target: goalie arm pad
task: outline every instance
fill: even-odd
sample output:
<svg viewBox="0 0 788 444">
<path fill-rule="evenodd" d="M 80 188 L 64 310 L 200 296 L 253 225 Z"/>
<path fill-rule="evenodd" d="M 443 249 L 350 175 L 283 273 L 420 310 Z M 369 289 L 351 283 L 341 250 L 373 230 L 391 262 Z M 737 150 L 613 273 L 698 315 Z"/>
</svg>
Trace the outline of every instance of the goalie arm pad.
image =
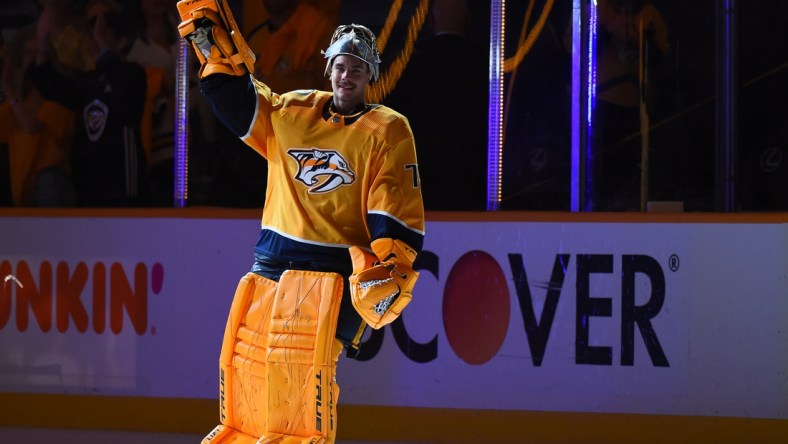
<svg viewBox="0 0 788 444">
<path fill-rule="evenodd" d="M 388 238 L 374 240 L 371 245 L 375 255 L 370 254 L 358 247 L 353 246 L 349 249 L 353 265 L 353 273 L 349 279 L 352 304 L 364 321 L 374 329 L 378 329 L 396 320 L 412 298 L 412 291 L 419 274 L 412 268 L 417 252 L 402 241 Z"/>
<path fill-rule="evenodd" d="M 179 34 L 189 41 L 200 63 L 198 75 L 200 79 L 212 74 L 221 73 L 239 76 L 254 72 L 255 54 L 250 50 L 239 29 L 225 0 L 182 0 L 177 3 L 177 8 L 182 22 L 178 26 Z"/>
</svg>

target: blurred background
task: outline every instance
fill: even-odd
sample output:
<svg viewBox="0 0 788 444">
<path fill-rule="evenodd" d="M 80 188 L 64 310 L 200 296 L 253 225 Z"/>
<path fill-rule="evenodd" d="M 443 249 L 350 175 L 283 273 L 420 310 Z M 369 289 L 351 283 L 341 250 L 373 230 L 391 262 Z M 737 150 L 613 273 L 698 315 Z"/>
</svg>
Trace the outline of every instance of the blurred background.
<svg viewBox="0 0 788 444">
<path fill-rule="evenodd" d="M 779 211 L 788 209 L 788 187 L 786 183 L 788 28 L 782 23 L 788 4 L 779 0 L 701 0 L 690 2 L 675 0 L 535 0 L 505 3 L 502 91 L 500 198 L 497 207 L 504 210 L 597 211 L 639 211 L 664 208 L 687 211 Z M 5 0 L 0 8 L 3 70 L 0 142 L 0 206 L 174 206 L 175 171 L 178 43 L 176 2 L 163 0 L 116 0 L 131 25 L 128 60 L 142 65 L 147 75 L 145 108 L 139 117 L 140 142 L 144 151 L 145 191 L 132 200 L 91 201 L 83 126 L 80 109 L 48 105 L 25 74 L 38 44 L 50 45 L 59 72 L 75 77 L 90 71 L 91 24 L 86 0 Z M 407 115 L 416 138 L 427 210 L 484 210 L 488 208 L 488 128 L 491 40 L 491 2 L 476 0 L 410 0 L 386 2 L 355 0 L 302 0 L 318 13 L 317 21 L 331 31 L 337 23 L 362 22 L 381 36 L 384 79 L 370 97 Z M 188 181 L 184 186 L 185 205 L 256 208 L 264 204 L 266 167 L 264 160 L 233 137 L 216 120 L 200 97 L 192 63 L 188 68 Z M 295 67 L 270 40 L 298 0 L 228 0 L 260 64 L 256 73 L 276 90 L 329 87 L 321 78 L 321 63 Z M 46 7 L 58 11 L 45 38 L 37 37 L 37 19 Z M 26 110 L 14 109 L 18 101 Z"/>
</svg>

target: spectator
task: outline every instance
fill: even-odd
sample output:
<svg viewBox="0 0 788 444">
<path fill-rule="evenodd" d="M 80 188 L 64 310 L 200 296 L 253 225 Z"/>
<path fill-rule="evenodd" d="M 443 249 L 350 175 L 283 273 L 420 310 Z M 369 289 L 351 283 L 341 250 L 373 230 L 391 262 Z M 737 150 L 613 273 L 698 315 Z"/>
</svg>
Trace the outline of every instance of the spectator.
<svg viewBox="0 0 788 444">
<path fill-rule="evenodd" d="M 48 42 L 52 49 L 52 58 L 57 62 L 59 69 L 65 73 L 72 74 L 88 71 L 95 67 L 95 59 L 91 53 L 91 36 L 83 15 L 81 6 L 83 2 L 75 0 L 35 0 L 38 8 L 50 11 Z"/>
<path fill-rule="evenodd" d="M 425 41 L 419 44 L 400 82 L 385 103 L 408 117 L 417 143 L 420 176 L 424 184 L 423 195 L 425 210 L 485 210 L 487 103 L 488 83 L 483 61 L 470 61 L 475 53 L 468 35 L 469 14 L 465 0 L 434 0 L 428 20 L 430 34 Z"/>
<path fill-rule="evenodd" d="M 117 4 L 110 0 L 93 0 L 86 6 L 86 17 L 92 29 L 95 69 L 72 76 L 66 75 L 56 69 L 46 42 L 52 31 L 54 8 L 44 8 L 38 22 L 37 31 L 38 48 L 36 62 L 27 72 L 44 97 L 57 102 L 77 112 L 81 117 L 81 125 L 72 163 L 81 204 L 87 206 L 137 206 L 147 203 L 149 188 L 143 149 L 140 138 L 140 125 L 146 94 L 146 82 L 145 71 L 139 64 L 126 61 L 125 56 L 134 40 L 133 32 Z"/>
<path fill-rule="evenodd" d="M 73 134 L 73 113 L 55 103 L 44 100 L 24 74 L 26 67 L 35 61 L 36 53 L 35 26 L 18 30 L 12 38 L 3 64 L 2 81 L 7 103 L 0 105 L 0 141 L 8 144 L 9 173 L 13 204 L 17 206 L 76 206 L 76 197 L 70 174 L 69 152 Z"/>
<path fill-rule="evenodd" d="M 269 15 L 267 20 L 254 27 L 245 38 L 256 56 L 255 77 L 269 85 L 274 92 L 282 93 L 296 89 L 325 89 L 329 86 L 324 74 L 324 61 L 320 53 L 320 46 L 331 37 L 333 29 L 327 17 L 315 8 L 309 5 L 301 3 L 297 0 L 262 0 Z"/>
<path fill-rule="evenodd" d="M 598 68 L 597 99 L 594 110 L 592 140 L 594 154 L 591 160 L 592 200 L 591 209 L 606 211 L 636 210 L 640 209 L 641 171 L 642 166 L 641 149 L 643 144 L 648 145 L 646 126 L 648 122 L 647 91 L 648 85 L 640 74 L 641 57 L 646 57 L 648 64 L 644 69 L 653 73 L 656 68 L 668 55 L 670 49 L 667 37 L 667 27 L 661 14 L 649 0 L 599 0 L 599 31 L 597 51 Z M 641 39 L 649 52 L 641 54 Z"/>
<path fill-rule="evenodd" d="M 133 6 L 133 15 L 136 26 L 137 37 L 128 54 L 127 60 L 138 63 L 145 68 L 148 81 L 148 91 L 141 129 L 143 143 L 150 169 L 152 196 L 155 204 L 171 205 L 173 200 L 174 154 L 174 92 L 178 37 L 174 2 L 166 0 L 135 0 Z"/>
<path fill-rule="evenodd" d="M 242 0 L 240 5 L 243 13 L 238 17 L 243 19 L 238 24 L 241 28 L 243 35 L 249 35 L 252 29 L 267 21 L 269 17 L 269 13 L 261 0 Z M 309 5 L 321 12 L 329 21 L 331 29 L 339 23 L 340 14 L 342 7 L 342 0 L 301 0 L 301 3 Z"/>
</svg>

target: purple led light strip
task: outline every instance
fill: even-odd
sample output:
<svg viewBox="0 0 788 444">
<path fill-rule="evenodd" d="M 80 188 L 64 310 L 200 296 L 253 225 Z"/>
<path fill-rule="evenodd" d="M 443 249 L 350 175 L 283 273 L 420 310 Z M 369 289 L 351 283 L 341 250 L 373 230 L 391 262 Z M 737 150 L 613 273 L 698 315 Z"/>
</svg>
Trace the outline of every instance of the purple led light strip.
<svg viewBox="0 0 788 444">
<path fill-rule="evenodd" d="M 188 139 L 189 125 L 188 116 L 189 102 L 188 98 L 189 82 L 189 46 L 185 39 L 179 39 L 176 72 L 176 98 L 175 121 L 175 152 L 174 175 L 174 206 L 182 208 L 186 206 L 188 197 Z"/>
<path fill-rule="evenodd" d="M 500 209 L 501 193 L 502 161 L 502 128 L 503 108 L 502 104 L 503 94 L 503 62 L 504 44 L 505 0 L 492 0 L 491 5 L 491 28 L 489 68 L 488 143 L 487 196 L 487 211 L 496 211 Z"/>
<path fill-rule="evenodd" d="M 591 176 L 592 164 L 594 160 L 592 148 L 593 116 L 593 112 L 596 101 L 597 85 L 596 53 L 597 43 L 597 0 L 591 0 L 589 5 L 590 9 L 589 18 L 588 41 L 587 106 L 586 110 L 587 116 L 587 130 L 585 148 L 586 155 L 585 172 L 585 202 L 584 209 L 589 210 L 593 205 L 590 198 L 594 182 L 589 180 Z"/>
</svg>

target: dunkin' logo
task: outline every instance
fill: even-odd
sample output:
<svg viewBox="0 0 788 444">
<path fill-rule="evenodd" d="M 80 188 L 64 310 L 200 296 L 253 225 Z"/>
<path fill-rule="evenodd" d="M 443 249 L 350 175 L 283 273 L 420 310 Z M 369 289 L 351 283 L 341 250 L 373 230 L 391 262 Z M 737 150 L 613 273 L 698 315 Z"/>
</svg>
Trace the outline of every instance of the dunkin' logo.
<svg viewBox="0 0 788 444">
<path fill-rule="evenodd" d="M 84 334 L 89 328 L 96 333 L 104 333 L 108 327 L 112 333 L 119 334 L 130 326 L 139 336 L 149 331 L 148 318 L 149 296 L 162 290 L 164 279 L 164 267 L 157 262 L 151 266 L 139 262 L 130 269 L 117 262 L 106 264 L 100 261 L 90 265 L 84 262 L 73 264 L 63 261 L 57 262 L 43 261 L 36 267 L 23 260 L 14 264 L 3 260 L 0 264 L 0 277 L 5 277 L 0 284 L 0 330 L 14 328 L 23 333 L 35 325 L 43 332 L 49 332 L 54 328 L 61 333 L 72 329 Z M 150 328 L 150 333 L 155 334 L 155 328 Z"/>
</svg>

